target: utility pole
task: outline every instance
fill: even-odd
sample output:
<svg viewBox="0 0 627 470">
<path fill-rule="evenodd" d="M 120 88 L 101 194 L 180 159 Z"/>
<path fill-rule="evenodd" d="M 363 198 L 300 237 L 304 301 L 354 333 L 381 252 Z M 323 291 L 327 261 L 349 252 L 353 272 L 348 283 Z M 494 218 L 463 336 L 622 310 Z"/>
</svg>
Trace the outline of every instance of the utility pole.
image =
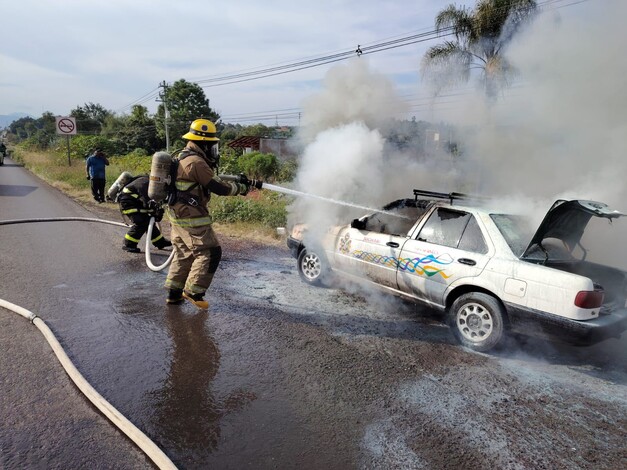
<svg viewBox="0 0 627 470">
<path fill-rule="evenodd" d="M 166 152 L 169 152 L 170 142 L 169 135 L 168 120 L 170 116 L 169 115 L 166 98 L 167 94 L 167 90 L 168 86 L 164 80 L 159 86 L 163 88 L 163 92 L 159 93 L 159 99 L 155 100 L 158 102 L 163 102 L 164 106 L 164 122 L 166 138 Z"/>
</svg>

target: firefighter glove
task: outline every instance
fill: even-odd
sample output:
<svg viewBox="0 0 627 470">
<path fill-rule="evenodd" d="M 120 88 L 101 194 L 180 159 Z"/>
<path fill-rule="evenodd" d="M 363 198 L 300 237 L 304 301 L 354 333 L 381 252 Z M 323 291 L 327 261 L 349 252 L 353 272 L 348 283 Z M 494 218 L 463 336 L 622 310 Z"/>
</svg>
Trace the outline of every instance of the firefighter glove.
<svg viewBox="0 0 627 470">
<path fill-rule="evenodd" d="M 238 193 L 243 196 L 247 194 L 249 192 L 250 188 L 250 186 L 246 184 L 241 183 L 237 183 L 239 188 Z"/>
<path fill-rule="evenodd" d="M 162 220 L 164 213 L 164 212 L 163 208 L 159 208 L 153 212 L 153 216 L 156 222 L 160 222 Z"/>
</svg>

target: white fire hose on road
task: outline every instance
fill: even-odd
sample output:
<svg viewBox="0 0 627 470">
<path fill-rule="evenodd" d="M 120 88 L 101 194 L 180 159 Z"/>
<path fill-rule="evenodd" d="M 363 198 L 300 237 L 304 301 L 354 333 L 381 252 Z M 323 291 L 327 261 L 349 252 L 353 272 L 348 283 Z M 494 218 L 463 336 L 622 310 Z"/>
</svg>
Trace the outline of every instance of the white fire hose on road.
<svg viewBox="0 0 627 470">
<path fill-rule="evenodd" d="M 65 352 L 53 333 L 43 320 L 35 314 L 24 308 L 0 298 L 0 306 L 16 313 L 27 319 L 39 329 L 46 339 L 63 367 L 70 378 L 80 390 L 100 412 L 104 414 L 111 422 L 125 434 L 161 469 L 176 470 L 176 467 L 164 452 L 158 447 L 140 430 L 99 394 L 86 380 L 74 365 Z M 82 221 L 103 223 L 128 228 L 128 225 L 118 222 L 94 218 L 66 217 L 56 218 L 17 219 L 0 221 L 0 225 L 7 225 L 25 223 L 63 221 Z M 149 268 L 154 271 L 159 271 L 163 269 L 171 262 L 174 252 L 170 256 L 166 262 L 158 267 L 152 264 L 150 257 L 150 241 L 155 220 L 151 217 L 146 239 L 146 262 Z"/>
<path fill-rule="evenodd" d="M 67 221 L 72 221 L 95 222 L 119 226 L 127 228 L 130 227 L 126 224 L 119 222 L 95 218 L 69 217 L 57 217 L 55 218 L 41 218 L 19 219 L 6 220 L 0 221 L 0 225 L 8 225 L 26 223 L 48 222 Z M 154 265 L 151 260 L 150 241 L 152 236 L 153 228 L 156 223 L 154 217 L 151 217 L 146 237 L 145 257 L 148 268 L 156 272 L 163 270 L 171 263 L 174 255 L 174 251 L 172 251 L 167 260 L 162 264 L 158 266 Z"/>
<path fill-rule="evenodd" d="M 156 446 L 148 437 L 99 394 L 86 380 L 74 365 L 65 352 L 53 333 L 41 318 L 28 310 L 0 298 L 0 306 L 16 313 L 27 319 L 38 328 L 47 340 L 58 359 L 70 378 L 80 390 L 90 401 L 99 410 L 118 428 L 128 436 L 160 469 L 176 469 L 176 467 L 163 451 Z"/>
</svg>

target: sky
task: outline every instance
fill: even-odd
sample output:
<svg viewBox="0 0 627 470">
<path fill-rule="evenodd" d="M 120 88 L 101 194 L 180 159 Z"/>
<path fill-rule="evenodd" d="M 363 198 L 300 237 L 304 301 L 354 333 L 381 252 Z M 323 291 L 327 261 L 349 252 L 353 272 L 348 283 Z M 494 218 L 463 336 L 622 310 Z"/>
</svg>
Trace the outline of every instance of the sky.
<svg viewBox="0 0 627 470">
<path fill-rule="evenodd" d="M 158 104 L 152 95 L 146 102 L 139 99 L 155 91 L 161 82 L 171 83 L 182 78 L 192 81 L 295 62 L 342 52 L 352 52 L 357 48 L 432 30 L 436 13 L 450 2 L 441 0 L 337 1 L 298 2 L 279 0 L 260 2 L 251 0 L 215 1 L 110 0 L 102 2 L 83 0 L 22 0 L 3 3 L 0 36 L 0 114 L 25 113 L 38 118 L 45 110 L 57 115 L 67 115 L 74 108 L 92 102 L 118 113 L 128 113 L 131 104 L 139 101 L 154 113 Z M 274 113 L 279 124 L 296 124 L 302 101 L 319 90 L 325 74 L 334 64 L 330 64 L 268 78 L 203 89 L 212 107 L 220 113 L 226 122 L 255 120 L 255 116 Z M 433 40 L 366 55 L 372 67 L 389 78 L 406 95 L 419 93 L 419 62 L 427 47 L 434 44 Z M 278 110 L 290 110 L 292 116 L 281 116 Z"/>
</svg>

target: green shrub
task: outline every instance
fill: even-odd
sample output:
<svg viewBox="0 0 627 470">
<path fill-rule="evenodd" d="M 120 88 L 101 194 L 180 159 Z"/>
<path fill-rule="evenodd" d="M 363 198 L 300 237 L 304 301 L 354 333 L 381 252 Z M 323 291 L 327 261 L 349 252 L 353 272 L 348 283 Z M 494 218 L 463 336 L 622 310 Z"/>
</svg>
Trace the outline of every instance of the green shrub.
<svg viewBox="0 0 627 470">
<path fill-rule="evenodd" d="M 290 159 L 280 165 L 276 177 L 276 182 L 288 182 L 293 181 L 296 176 L 298 169 L 298 164 L 296 160 Z"/>
<path fill-rule="evenodd" d="M 239 165 L 239 158 L 235 151 L 227 147 L 220 150 L 220 160 L 219 173 L 222 174 L 236 175 L 242 173 L 242 170 Z"/>
<path fill-rule="evenodd" d="M 290 199 L 281 194 L 272 192 L 262 191 L 260 192 L 255 192 L 246 197 L 225 197 L 213 196 L 210 205 L 213 217 L 216 222 L 226 223 L 245 222 L 258 224 L 268 228 L 274 228 L 286 225 L 286 206 L 290 203 Z"/>
<path fill-rule="evenodd" d="M 238 163 L 243 173 L 247 175 L 250 178 L 267 180 L 273 178 L 276 174 L 278 172 L 279 166 L 276 156 L 272 154 L 265 154 L 257 152 L 251 152 L 240 156 Z"/>
</svg>

